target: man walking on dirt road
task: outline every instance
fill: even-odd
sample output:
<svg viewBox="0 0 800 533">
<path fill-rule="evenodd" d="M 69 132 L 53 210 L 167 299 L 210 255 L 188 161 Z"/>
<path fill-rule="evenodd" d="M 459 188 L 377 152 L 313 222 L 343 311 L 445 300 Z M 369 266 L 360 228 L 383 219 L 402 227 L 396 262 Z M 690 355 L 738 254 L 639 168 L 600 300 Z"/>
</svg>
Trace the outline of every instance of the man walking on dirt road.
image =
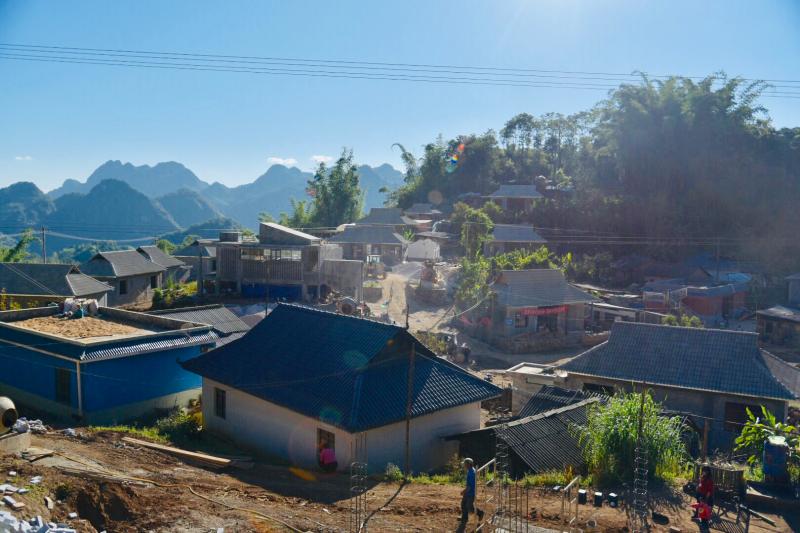
<svg viewBox="0 0 800 533">
<path fill-rule="evenodd" d="M 461 511 L 460 523 L 456 533 L 464 533 L 469 517 L 469 512 L 476 512 L 479 522 L 483 519 L 484 511 L 475 508 L 474 504 L 476 496 L 476 471 L 474 467 L 474 461 L 470 458 L 465 458 L 463 462 L 466 474 L 466 482 L 465 487 L 462 491 Z"/>
</svg>

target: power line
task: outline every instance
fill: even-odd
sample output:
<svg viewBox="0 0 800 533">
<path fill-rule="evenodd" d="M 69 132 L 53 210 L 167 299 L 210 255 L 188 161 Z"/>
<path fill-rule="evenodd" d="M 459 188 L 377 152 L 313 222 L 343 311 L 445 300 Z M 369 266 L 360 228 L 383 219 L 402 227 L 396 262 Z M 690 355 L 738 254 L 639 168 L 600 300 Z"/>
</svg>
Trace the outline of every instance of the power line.
<svg viewBox="0 0 800 533">
<path fill-rule="evenodd" d="M 424 69 L 455 69 L 476 72 L 480 71 L 514 73 L 558 74 L 585 76 L 612 76 L 614 80 L 620 78 L 638 81 L 643 74 L 652 79 L 669 79 L 674 75 L 659 75 L 644 73 L 623 73 L 580 71 L 539 69 L 511 67 L 497 67 L 442 64 L 410 63 L 368 61 L 358 60 L 337 60 L 288 57 L 210 54 L 195 53 L 93 48 L 46 45 L 35 45 L 20 43 L 0 43 L 0 46 L 30 50 L 52 50 L 73 51 L 73 53 L 83 53 L 96 52 L 119 54 L 144 54 L 148 56 L 172 56 L 194 58 L 203 58 L 207 61 L 218 60 L 242 60 L 246 61 L 314 63 L 329 65 L 338 65 L 361 66 L 357 68 L 376 67 L 407 68 L 415 70 Z M 800 80 L 748 78 L 742 78 L 743 81 L 761 81 L 773 83 L 785 83 L 800 84 Z M 705 76 L 684 76 L 689 79 L 704 80 Z"/>
<path fill-rule="evenodd" d="M 439 65 L 416 65 L 412 64 L 282 58 L 270 58 L 251 56 L 236 56 L 87 48 L 0 43 L 0 58 L 12 60 L 163 69 L 229 72 L 272 75 L 434 83 L 587 90 L 615 90 L 619 85 L 597 83 L 605 81 L 624 83 L 637 81 L 638 74 L 606 74 L 618 77 L 604 78 L 585 76 L 593 73 L 576 72 L 572 76 L 545 74 L 534 74 L 535 69 L 525 69 Z M 800 85 L 769 86 L 762 96 L 775 98 L 800 99 Z M 800 80 L 771 80 L 783 83 L 800 83 Z M 552 71 L 568 75 L 569 71 Z M 777 91 L 778 87 L 789 90 Z M 441 74 L 459 74 L 454 76 Z"/>
</svg>

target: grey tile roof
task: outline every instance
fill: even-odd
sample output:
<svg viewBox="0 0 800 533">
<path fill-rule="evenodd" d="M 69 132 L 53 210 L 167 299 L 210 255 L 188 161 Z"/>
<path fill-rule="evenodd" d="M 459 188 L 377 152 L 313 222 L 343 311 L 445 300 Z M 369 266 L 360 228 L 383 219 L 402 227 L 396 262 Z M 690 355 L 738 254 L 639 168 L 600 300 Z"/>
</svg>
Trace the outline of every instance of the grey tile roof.
<svg viewBox="0 0 800 533">
<path fill-rule="evenodd" d="M 532 270 L 510 271 L 502 271 L 494 288 L 499 304 L 514 307 L 543 307 L 595 301 L 592 296 L 569 284 L 559 270 L 553 269 L 536 269 Z"/>
<path fill-rule="evenodd" d="M 343 232 L 337 234 L 328 239 L 328 242 L 335 243 L 386 244 L 400 244 L 404 245 L 408 243 L 402 236 L 394 231 L 392 226 L 382 225 L 362 225 L 346 226 Z"/>
<path fill-rule="evenodd" d="M 759 316 L 763 316 L 771 318 L 775 318 L 800 323 L 800 309 L 777 305 L 770 308 L 762 310 L 758 310 L 756 314 Z"/>
<path fill-rule="evenodd" d="M 101 294 L 113 290 L 110 286 L 80 272 L 78 268 L 72 265 L 48 263 L 0 263 L 0 289 L 4 289 L 7 294 L 45 295 L 60 296 L 73 296 L 82 297 Z"/>
<path fill-rule="evenodd" d="M 416 417 L 498 396 L 501 389 L 437 357 L 402 328 L 384 323 L 326 312 L 294 305 L 280 304 L 262 321 L 240 339 L 183 363 L 184 368 L 210 379 L 315 419 L 319 419 L 353 432 L 381 426 L 403 420 L 405 416 L 409 359 L 407 350 L 414 341 L 416 353 L 413 378 L 412 416 Z"/>
<path fill-rule="evenodd" d="M 504 242 L 520 242 L 525 243 L 529 242 L 536 243 L 544 243 L 547 241 L 537 233 L 532 226 L 503 224 L 496 224 L 493 229 L 491 237 L 493 241 Z"/>
<path fill-rule="evenodd" d="M 564 364 L 560 369 L 573 373 L 607 378 L 627 382 L 645 382 L 650 384 L 742 395 L 760 398 L 769 398 L 790 400 L 796 397 L 771 371 L 759 346 L 757 334 L 733 331 L 688 328 L 615 321 L 608 341 L 593 348 Z"/>
<path fill-rule="evenodd" d="M 387 225 L 392 226 L 409 225 L 413 222 L 408 218 L 404 216 L 400 208 L 371 208 L 369 213 L 364 217 L 355 223 L 359 225 Z"/>
<path fill-rule="evenodd" d="M 165 268 L 152 262 L 135 250 L 124 250 L 120 251 L 99 252 L 87 262 L 80 266 L 81 271 L 93 277 L 106 277 L 111 278 L 153 274 L 164 272 Z"/>
<path fill-rule="evenodd" d="M 567 389 L 555 386 L 545 385 L 530 398 L 519 412 L 519 418 L 524 418 L 581 402 L 589 398 L 601 398 L 601 395 L 586 391 Z"/>
<path fill-rule="evenodd" d="M 433 214 L 441 214 L 441 212 L 437 209 L 430 203 L 415 203 L 409 208 L 404 211 L 408 215 Z"/>
<path fill-rule="evenodd" d="M 216 246 L 203 243 L 199 243 L 186 246 L 182 248 L 178 249 L 173 252 L 173 256 L 178 257 L 197 257 L 198 253 L 204 257 L 209 257 L 213 258 L 216 257 Z"/>
<path fill-rule="evenodd" d="M 166 254 L 159 247 L 152 245 L 141 246 L 136 250 L 146 258 L 152 262 L 165 268 L 185 266 L 183 262 L 173 256 Z"/>
<path fill-rule="evenodd" d="M 251 328 L 232 312 L 222 305 L 210 305 L 203 306 L 153 311 L 149 313 L 189 322 L 211 325 L 218 334 L 227 335 L 234 333 L 247 331 Z"/>
<path fill-rule="evenodd" d="M 514 198 L 542 198 L 543 196 L 537 190 L 535 185 L 513 185 L 507 184 L 505 185 L 501 185 L 496 191 L 489 195 L 490 198 L 501 198 L 505 197 Z"/>
</svg>

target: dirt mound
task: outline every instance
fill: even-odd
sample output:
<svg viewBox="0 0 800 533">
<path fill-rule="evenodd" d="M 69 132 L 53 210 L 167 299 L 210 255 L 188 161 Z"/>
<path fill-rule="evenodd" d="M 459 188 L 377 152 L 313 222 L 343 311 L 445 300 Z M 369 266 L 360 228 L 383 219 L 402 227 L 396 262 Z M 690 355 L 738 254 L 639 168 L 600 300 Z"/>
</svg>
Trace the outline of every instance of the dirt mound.
<svg viewBox="0 0 800 533">
<path fill-rule="evenodd" d="M 86 485 L 76 493 L 75 504 L 79 516 L 86 519 L 99 531 L 105 530 L 127 532 L 137 530 L 129 525 L 135 517 L 136 500 L 137 496 L 130 487 L 109 483 L 101 483 L 97 485 Z"/>
</svg>

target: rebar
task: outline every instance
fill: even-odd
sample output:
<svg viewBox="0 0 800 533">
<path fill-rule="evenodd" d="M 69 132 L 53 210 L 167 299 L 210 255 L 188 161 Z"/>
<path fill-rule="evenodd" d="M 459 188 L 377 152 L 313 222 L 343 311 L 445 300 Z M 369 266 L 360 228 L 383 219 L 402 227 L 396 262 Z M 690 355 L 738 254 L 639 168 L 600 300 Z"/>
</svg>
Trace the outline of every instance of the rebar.
<svg viewBox="0 0 800 533">
<path fill-rule="evenodd" d="M 363 433 L 359 433 L 354 438 L 351 444 L 350 487 L 350 512 L 348 530 L 351 533 L 358 533 L 367 531 L 367 527 L 365 521 L 368 514 L 366 497 L 367 491 L 367 450 L 366 435 Z"/>
</svg>

